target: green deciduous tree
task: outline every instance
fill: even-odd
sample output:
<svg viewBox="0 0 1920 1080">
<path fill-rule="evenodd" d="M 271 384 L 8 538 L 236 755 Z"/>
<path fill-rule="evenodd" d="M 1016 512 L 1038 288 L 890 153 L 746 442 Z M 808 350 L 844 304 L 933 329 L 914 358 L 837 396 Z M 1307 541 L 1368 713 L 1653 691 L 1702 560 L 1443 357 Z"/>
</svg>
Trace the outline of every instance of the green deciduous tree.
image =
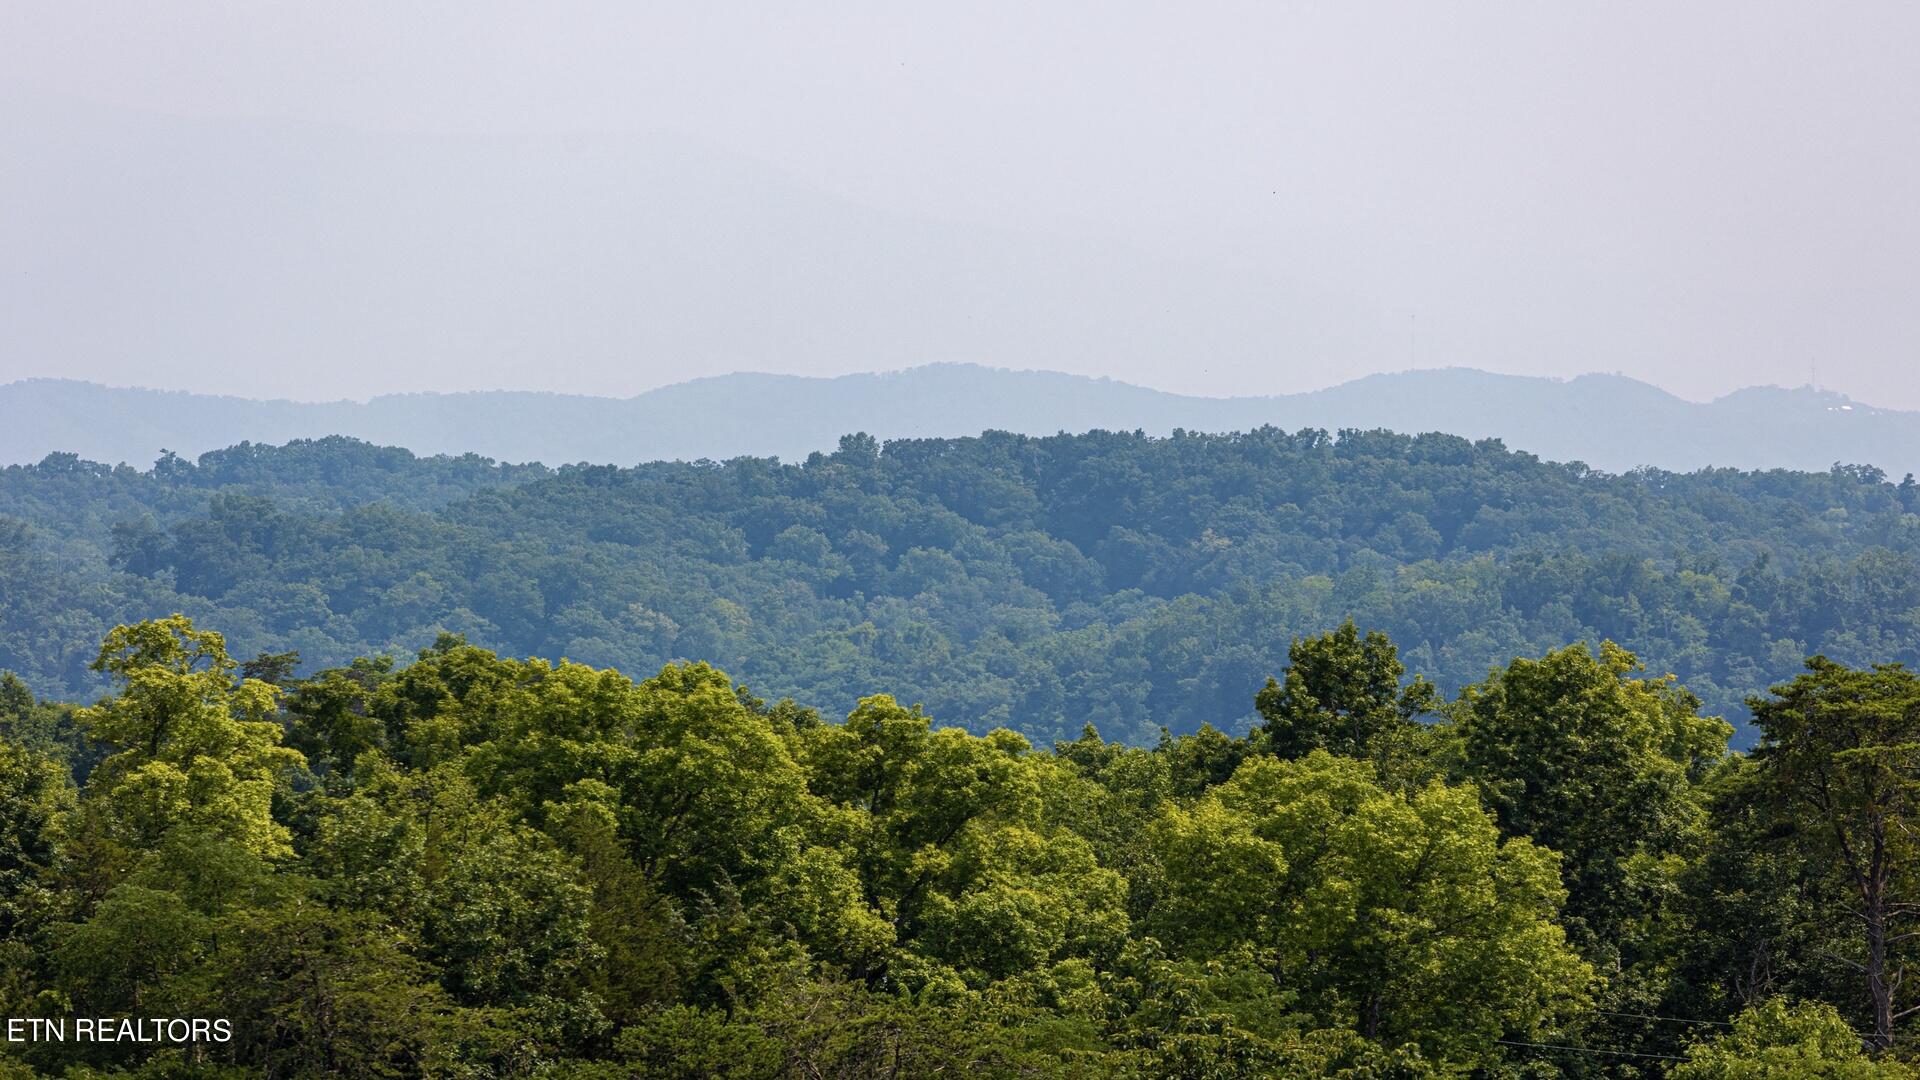
<svg viewBox="0 0 1920 1080">
<path fill-rule="evenodd" d="M 1849 899 L 1844 907 L 1823 912 L 1822 918 L 1850 919 L 1858 932 L 1844 962 L 1858 973 L 1876 1044 L 1891 1046 L 1896 1022 L 1920 1008 L 1906 1003 L 1912 992 L 1905 980 L 1916 932 L 1907 928 L 1920 908 L 1920 851 L 1913 836 L 1920 827 L 1920 678 L 1896 664 L 1855 670 L 1819 656 L 1807 661 L 1808 672 L 1750 704 L 1765 736 L 1754 757 L 1778 804 L 1796 825 L 1790 839 L 1796 852 L 1843 883 Z"/>
<path fill-rule="evenodd" d="M 1576 644 L 1535 659 L 1519 659 L 1465 690 L 1449 712 L 1461 743 L 1463 767 L 1509 836 L 1523 836 L 1563 854 L 1563 875 L 1569 892 L 1568 911 L 1583 951 L 1600 960 L 1636 920 L 1646 918 L 1683 864 L 1675 860 L 1698 847 L 1704 822 L 1703 796 L 1696 787 L 1723 755 L 1730 729 L 1722 720 L 1698 716 L 1699 701 L 1671 680 L 1639 677 L 1636 658 L 1611 643 L 1603 643 L 1598 653 Z"/>
<path fill-rule="evenodd" d="M 150 847 L 175 828 L 211 831 L 263 856 L 290 854 L 289 832 L 272 817 L 272 799 L 304 761 L 298 752 L 280 745 L 283 730 L 273 719 L 276 690 L 265 682 L 237 679 L 220 634 L 195 629 L 190 619 L 179 615 L 116 628 L 107 635 L 94 666 L 120 683 L 120 693 L 80 712 L 79 718 L 93 737 L 120 748 L 89 777 L 88 794 L 107 805 L 110 819 L 126 843 Z"/>
<path fill-rule="evenodd" d="M 1294 639 L 1282 681 L 1270 679 L 1256 697 L 1256 707 L 1264 721 L 1262 731 L 1271 750 L 1283 758 L 1300 758 L 1318 748 L 1347 757 L 1370 758 L 1384 751 L 1421 715 L 1439 703 L 1430 684 L 1418 678 L 1403 687 L 1405 669 L 1391 640 L 1383 632 L 1371 631 L 1362 636 L 1350 618 L 1334 631 L 1320 636 Z"/>
<path fill-rule="evenodd" d="M 1126 935 L 1123 880 L 1098 864 L 1087 840 L 1046 819 L 1042 788 L 1073 779 L 1063 765 L 1033 754 L 1023 738 L 1005 730 L 978 737 L 954 728 L 935 730 L 925 714 L 880 695 L 863 700 L 844 725 L 807 731 L 805 759 L 815 791 L 844 812 L 868 905 L 893 925 L 901 945 L 977 984 L 1115 944 Z M 915 964 L 872 966 L 867 974 L 878 982 Z"/>
<path fill-rule="evenodd" d="M 1553 854 L 1519 838 L 1504 841 L 1470 789 L 1434 783 L 1410 794 L 1383 789 L 1368 764 L 1316 752 L 1297 762 L 1253 759 L 1189 811 L 1173 811 L 1157 831 L 1169 892 L 1147 925 L 1198 957 L 1243 945 L 1255 948 L 1279 985 L 1299 992 L 1301 1006 L 1329 1026 L 1344 1026 L 1384 1045 L 1416 1044 L 1431 1059 L 1465 1065 L 1498 1057 L 1494 1040 L 1509 1032 L 1534 1031 L 1580 1002 L 1590 971 L 1568 947 L 1554 919 L 1564 895 Z"/>
<path fill-rule="evenodd" d="M 1776 997 L 1738 1015 L 1728 1033 L 1690 1049 L 1687 1060 L 1675 1066 L 1668 1074 L 1671 1080 L 1908 1080 L 1916 1074 L 1907 1065 L 1891 1060 L 1874 1060 L 1863 1051 L 1860 1037 L 1832 1007 L 1819 1003 L 1790 1004 Z"/>
<path fill-rule="evenodd" d="M 0 941 L 10 937 L 15 924 L 32 895 L 44 887 L 43 875 L 53 866 L 57 821 L 74 803 L 75 792 L 71 777 L 58 761 L 0 737 Z"/>
</svg>

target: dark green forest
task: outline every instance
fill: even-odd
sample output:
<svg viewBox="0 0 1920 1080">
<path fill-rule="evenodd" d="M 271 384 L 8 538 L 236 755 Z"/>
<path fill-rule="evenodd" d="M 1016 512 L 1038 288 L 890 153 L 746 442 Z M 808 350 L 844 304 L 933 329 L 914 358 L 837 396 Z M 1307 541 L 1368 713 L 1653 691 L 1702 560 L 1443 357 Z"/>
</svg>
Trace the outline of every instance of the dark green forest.
<svg viewBox="0 0 1920 1080">
<path fill-rule="evenodd" d="M 1143 747 L 1103 738 L 1093 726 L 1044 748 L 1005 728 L 975 735 L 880 693 L 840 717 L 758 696 L 707 663 L 672 663 L 640 682 L 609 668 L 507 658 L 447 634 L 403 662 L 380 655 L 301 675 L 289 653 L 237 658 L 221 635 L 177 615 L 110 628 L 88 664 L 110 689 L 88 706 L 39 699 L 17 676 L 0 676 L 0 1005 L 8 1017 L 202 1017 L 230 1024 L 230 1039 L 174 1043 L 8 1042 L 0 1076 L 705 1078 L 1062 1077 L 1626 1078 L 1911 1080 L 1920 899 L 1913 840 L 1920 818 L 1920 679 L 1898 665 L 1853 668 L 1821 657 L 1749 705 L 1760 739 L 1751 754 L 1728 753 L 1729 727 L 1680 684 L 1609 641 L 1510 659 L 1450 696 L 1409 670 L 1388 635 L 1347 624 L 1289 642 L 1281 668 L 1248 701 L 1257 720 L 1238 738 L 1208 726 Z"/>
<path fill-rule="evenodd" d="M 1508 660 L 1577 642 L 1617 641 L 1658 674 L 1674 673 L 1750 745 L 1746 697 L 1793 676 L 1812 653 L 1853 665 L 1920 659 L 1920 492 L 1865 466 L 1823 472 L 1602 473 L 1448 435 L 1263 430 L 1234 435 L 1104 433 L 887 441 L 855 436 L 796 465 L 765 459 L 614 466 L 504 466 L 475 456 L 422 458 L 345 439 L 234 447 L 189 461 L 170 455 L 145 472 L 54 455 L 37 465 L 0 469 L 0 664 L 46 696 L 84 700 L 107 686 L 88 664 L 111 627 L 177 611 L 223 629 L 236 655 L 298 652 L 302 674 L 382 655 L 407 657 L 449 631 L 509 657 L 546 656 L 641 673 L 680 659 L 710 662 L 765 694 L 841 715 L 878 688 L 978 734 L 1006 726 L 1047 744 L 1095 722 L 1105 738 L 1142 746 L 1207 725 L 1243 735 L 1257 719 L 1250 703 L 1296 636 L 1323 633 L 1348 617 L 1392 635 L 1406 662 L 1449 696 Z"/>
<path fill-rule="evenodd" d="M 162 459 L 146 472 L 60 456 L 0 473 L 0 767 L 0 997 L 8 1017 L 223 1017 L 233 1038 L 187 1045 L 9 1042 L 0 1075 L 579 1077 L 1909 1077 L 1920 943 L 1920 680 L 1906 670 L 1920 644 L 1920 498 L 1874 470 L 1606 474 L 1443 435 L 1263 430 L 1234 436 L 1112 434 L 887 442 L 854 436 L 796 466 L 765 460 L 551 468 L 409 454 L 340 438 Z"/>
</svg>

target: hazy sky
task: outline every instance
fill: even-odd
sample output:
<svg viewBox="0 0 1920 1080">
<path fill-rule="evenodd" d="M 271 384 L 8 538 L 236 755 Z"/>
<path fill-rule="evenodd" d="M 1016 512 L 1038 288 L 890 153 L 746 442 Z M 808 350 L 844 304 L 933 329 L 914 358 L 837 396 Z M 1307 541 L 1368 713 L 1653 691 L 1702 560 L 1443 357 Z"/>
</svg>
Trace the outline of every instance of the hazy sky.
<svg viewBox="0 0 1920 1080">
<path fill-rule="evenodd" d="M 734 368 L 826 374 L 949 359 L 1077 371 L 1206 395 L 1296 391 L 1379 370 L 1451 365 L 1550 375 L 1619 370 L 1698 399 L 1750 384 L 1819 382 L 1877 404 L 1920 407 L 1920 4 L 1633 3 L 1005 4 L 154 3 L 0 2 L 0 380 L 41 375 L 313 399 L 401 390 L 508 387 L 620 394 Z"/>
</svg>

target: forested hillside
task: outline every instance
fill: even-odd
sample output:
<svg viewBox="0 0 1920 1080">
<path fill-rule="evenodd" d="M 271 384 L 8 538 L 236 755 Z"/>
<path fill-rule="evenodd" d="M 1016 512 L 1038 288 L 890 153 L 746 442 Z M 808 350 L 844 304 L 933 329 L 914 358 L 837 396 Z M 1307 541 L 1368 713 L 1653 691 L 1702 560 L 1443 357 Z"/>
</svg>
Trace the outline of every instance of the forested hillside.
<svg viewBox="0 0 1920 1080">
<path fill-rule="evenodd" d="M 1244 739 L 1207 729 L 1141 749 L 1084 732 L 1047 750 L 1004 728 L 975 736 L 877 692 L 840 719 L 754 697 L 708 664 L 672 665 L 638 682 L 614 670 L 499 657 L 448 635 L 404 662 L 368 657 L 297 680 L 282 656 L 236 662 L 220 635 L 173 616 L 111 629 L 91 662 L 114 690 L 87 708 L 38 700 L 14 677 L 0 680 L 0 1009 L 17 1024 L 96 1017 L 218 1020 L 226 1035 L 158 1034 L 134 1042 L 20 1037 L 0 1046 L 0 1074 L 10 1078 L 481 1077 L 851 1080 L 939 1076 L 1175 1080 L 1671 1077 L 1675 1080 L 1913 1080 L 1914 834 L 1920 679 L 1897 666 L 1854 670 L 1822 660 L 1753 704 L 1765 737 L 1754 756 L 1726 755 L 1728 726 L 1612 644 L 1510 659 L 1448 703 L 1406 671 L 1390 639 L 1350 624 L 1294 643 Z"/>
<path fill-rule="evenodd" d="M 860 435 L 796 465 L 766 459 L 551 469 L 429 457 L 337 439 L 164 459 L 148 471 L 97 466 L 64 455 L 0 472 L 0 662 L 45 696 L 86 698 L 105 684 L 87 665 L 111 626 L 178 610 L 224 629 L 237 655 L 298 651 L 303 672 L 377 654 L 407 656 L 449 631 L 490 649 L 649 672 L 676 658 L 714 662 L 761 693 L 839 713 L 878 686 L 977 733 L 1004 725 L 1043 741 L 1070 737 L 1091 720 L 1106 737 L 1142 745 L 1207 724 L 1244 731 L 1254 693 L 1281 664 L 1294 636 L 1322 632 L 1350 616 L 1393 635 L 1408 663 L 1449 694 L 1515 655 L 1538 655 L 1569 642 L 1613 640 L 1681 679 L 1716 713 L 1745 725 L 1743 698 L 1792 675 L 1813 652 L 1851 663 L 1920 660 L 1920 491 L 1864 467 L 1818 472 L 1601 473 L 1447 435 L 1261 430 L 1239 435 L 1003 435 L 880 443 Z"/>
</svg>

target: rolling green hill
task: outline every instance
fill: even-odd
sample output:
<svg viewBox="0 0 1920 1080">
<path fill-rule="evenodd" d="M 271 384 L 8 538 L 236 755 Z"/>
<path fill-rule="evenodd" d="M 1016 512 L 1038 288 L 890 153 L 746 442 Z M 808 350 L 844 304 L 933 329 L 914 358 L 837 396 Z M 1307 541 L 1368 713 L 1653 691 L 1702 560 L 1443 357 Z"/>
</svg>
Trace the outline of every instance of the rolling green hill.
<svg viewBox="0 0 1920 1080">
<path fill-rule="evenodd" d="M 1613 639 L 1686 682 L 1713 711 L 1741 722 L 1745 697 L 1789 676 L 1815 651 L 1849 662 L 1920 659 L 1920 499 L 1874 470 L 1604 474 L 1457 437 L 1260 429 L 1241 435 L 1111 434 L 878 441 L 859 435 L 795 465 L 765 460 L 553 468 L 418 456 L 337 438 L 168 459 L 148 471 L 92 465 L 69 456 L 0 471 L 0 668 L 18 670 L 43 696 L 89 695 L 101 685 L 85 665 L 110 625 L 178 610 L 223 629 L 237 654 L 298 650 L 307 670 L 382 651 L 404 657 L 450 631 L 511 656 L 543 655 L 646 672 L 679 657 L 714 661 L 767 697 L 790 696 L 833 714 L 879 686 L 978 732 L 1004 724 L 1045 741 L 1096 723 L 1108 737 L 1147 743 L 1160 729 L 1241 728 L 1292 639 L 1353 619 L 1392 634 L 1408 665 L 1450 691 L 1503 662 L 1579 640 Z"/>
</svg>

